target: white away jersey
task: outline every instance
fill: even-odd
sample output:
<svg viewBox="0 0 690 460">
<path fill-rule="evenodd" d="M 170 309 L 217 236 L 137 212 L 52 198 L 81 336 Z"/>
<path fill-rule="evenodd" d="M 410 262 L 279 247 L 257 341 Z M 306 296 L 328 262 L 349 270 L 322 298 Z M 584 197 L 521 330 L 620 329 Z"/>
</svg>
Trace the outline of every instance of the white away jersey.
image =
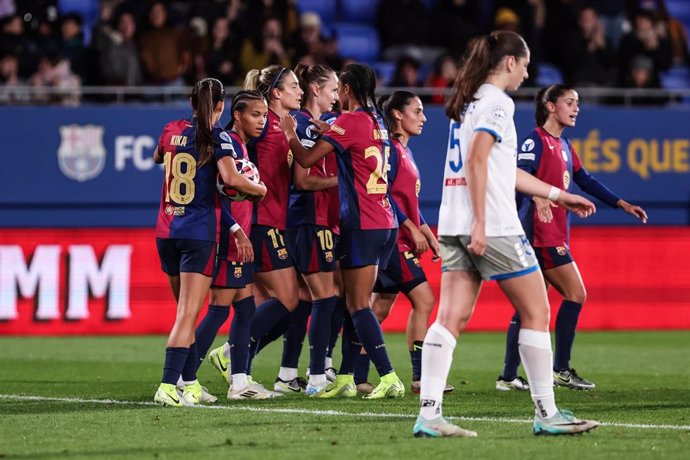
<svg viewBox="0 0 690 460">
<path fill-rule="evenodd" d="M 485 201 L 486 237 L 517 235 L 524 234 L 517 212 L 515 198 L 517 135 L 513 119 L 514 111 L 514 104 L 511 98 L 495 86 L 484 83 L 475 94 L 476 101 L 470 104 L 461 123 L 451 120 L 443 187 L 442 199 L 438 224 L 438 234 L 451 236 L 460 235 L 470 235 L 473 214 L 464 166 L 471 138 L 475 131 L 486 131 L 492 134 L 496 139 L 489 156 L 488 163 L 487 193 Z"/>
</svg>

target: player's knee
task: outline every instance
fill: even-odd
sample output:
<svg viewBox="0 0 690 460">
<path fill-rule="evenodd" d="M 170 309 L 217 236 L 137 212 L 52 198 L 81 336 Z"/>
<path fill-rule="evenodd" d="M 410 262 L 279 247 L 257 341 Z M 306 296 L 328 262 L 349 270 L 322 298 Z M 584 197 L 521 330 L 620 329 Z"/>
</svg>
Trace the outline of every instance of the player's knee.
<svg viewBox="0 0 690 460">
<path fill-rule="evenodd" d="M 577 303 L 581 304 L 581 305 L 585 303 L 587 295 L 586 289 L 582 286 L 577 289 L 573 290 L 574 291 L 568 293 L 563 297 L 567 300 Z"/>
</svg>

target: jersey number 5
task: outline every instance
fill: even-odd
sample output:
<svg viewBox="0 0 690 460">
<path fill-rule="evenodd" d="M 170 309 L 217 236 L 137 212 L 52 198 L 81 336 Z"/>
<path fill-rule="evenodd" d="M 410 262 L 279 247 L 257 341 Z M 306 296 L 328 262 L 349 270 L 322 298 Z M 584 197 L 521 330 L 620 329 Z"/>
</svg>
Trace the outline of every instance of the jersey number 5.
<svg viewBox="0 0 690 460">
<path fill-rule="evenodd" d="M 194 199 L 195 193 L 195 187 L 194 178 L 196 174 L 196 162 L 193 156 L 187 153 L 178 153 L 173 158 L 171 152 L 166 152 L 164 156 L 164 160 L 166 187 L 166 191 L 165 202 L 172 202 L 183 205 L 190 203 Z M 172 179 L 168 184 L 168 179 L 172 174 Z"/>
<path fill-rule="evenodd" d="M 460 151 L 460 141 L 457 136 L 460 128 L 460 123 L 454 122 L 450 127 L 449 150 L 457 149 L 457 162 L 450 160 L 449 165 L 452 171 L 456 173 L 460 171 L 462 167 L 462 159 Z"/>
<path fill-rule="evenodd" d="M 383 194 L 387 193 L 387 178 L 388 158 L 390 147 L 385 145 L 384 149 L 384 153 L 382 154 L 380 149 L 374 145 L 365 149 L 364 154 L 365 159 L 370 157 L 374 157 L 376 161 L 375 169 L 371 172 L 366 185 L 367 194 Z M 383 183 L 379 183 L 379 179 L 383 179 Z"/>
</svg>

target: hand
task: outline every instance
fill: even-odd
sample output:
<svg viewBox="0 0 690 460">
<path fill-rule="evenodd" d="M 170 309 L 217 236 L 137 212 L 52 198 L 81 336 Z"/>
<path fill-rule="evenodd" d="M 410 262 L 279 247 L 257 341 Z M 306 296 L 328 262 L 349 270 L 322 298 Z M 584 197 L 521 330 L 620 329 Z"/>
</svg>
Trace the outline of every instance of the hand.
<svg viewBox="0 0 690 460">
<path fill-rule="evenodd" d="M 437 240 L 432 236 L 431 238 L 427 238 L 428 243 L 430 248 L 432 252 L 432 256 L 431 260 L 435 262 L 441 260 L 440 249 L 440 247 Z"/>
<path fill-rule="evenodd" d="M 647 223 L 648 218 L 645 210 L 637 205 L 633 205 L 621 199 L 617 204 L 621 208 L 627 213 L 632 215 L 636 217 L 642 221 L 642 223 Z"/>
<path fill-rule="evenodd" d="M 564 191 L 561 191 L 556 201 L 558 203 L 570 211 L 573 212 L 582 218 L 588 217 L 596 212 L 596 206 L 589 200 L 579 195 L 572 194 Z"/>
<path fill-rule="evenodd" d="M 251 242 L 247 236 L 241 228 L 238 231 L 234 233 L 235 241 L 237 248 L 238 255 L 239 261 L 245 263 L 249 263 L 253 262 L 254 258 L 253 247 Z"/>
<path fill-rule="evenodd" d="M 414 225 L 410 225 L 407 229 L 409 230 L 415 245 L 414 251 L 413 251 L 416 256 L 420 256 L 429 249 L 428 243 L 426 238 L 420 230 Z"/>
<path fill-rule="evenodd" d="M 264 181 L 260 181 L 258 185 L 261 187 L 261 191 L 259 194 L 255 195 L 248 195 L 248 199 L 253 202 L 259 202 L 263 200 L 267 192 L 267 188 L 263 182 Z"/>
<path fill-rule="evenodd" d="M 538 220 L 543 223 L 548 223 L 553 220 L 552 207 L 559 207 L 554 203 L 547 199 L 535 196 L 532 199 L 535 204 Z"/>
<path fill-rule="evenodd" d="M 313 124 L 315 128 L 314 131 L 315 131 L 320 135 L 326 132 L 330 129 L 330 125 L 324 121 L 323 120 L 315 119 L 310 119 L 309 121 Z"/>
<path fill-rule="evenodd" d="M 470 243 L 468 246 L 468 250 L 478 256 L 483 256 L 486 248 L 487 242 L 485 232 L 485 226 L 484 222 L 473 221 L 471 229 L 471 236 Z"/>
<path fill-rule="evenodd" d="M 289 139 L 297 137 L 296 132 L 297 123 L 294 117 L 290 115 L 286 115 L 280 119 L 280 127 L 285 135 Z"/>
</svg>

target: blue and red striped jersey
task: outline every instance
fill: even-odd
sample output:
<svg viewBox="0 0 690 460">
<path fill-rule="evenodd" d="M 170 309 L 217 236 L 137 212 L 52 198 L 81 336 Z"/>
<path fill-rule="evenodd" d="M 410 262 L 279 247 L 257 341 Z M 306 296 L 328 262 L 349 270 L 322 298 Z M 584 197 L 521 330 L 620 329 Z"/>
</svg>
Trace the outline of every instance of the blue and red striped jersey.
<svg viewBox="0 0 690 460">
<path fill-rule="evenodd" d="M 392 197 L 405 215 L 412 221 L 417 228 L 421 225 L 422 221 L 419 209 L 419 194 L 421 187 L 419 171 L 414 160 L 411 150 L 407 147 L 402 145 L 396 138 L 391 141 L 392 146 L 391 153 L 391 169 L 388 176 Z M 414 242 L 409 232 L 406 228 L 401 226 L 398 235 L 398 246 L 400 251 L 409 251 L 414 249 Z"/>
</svg>

